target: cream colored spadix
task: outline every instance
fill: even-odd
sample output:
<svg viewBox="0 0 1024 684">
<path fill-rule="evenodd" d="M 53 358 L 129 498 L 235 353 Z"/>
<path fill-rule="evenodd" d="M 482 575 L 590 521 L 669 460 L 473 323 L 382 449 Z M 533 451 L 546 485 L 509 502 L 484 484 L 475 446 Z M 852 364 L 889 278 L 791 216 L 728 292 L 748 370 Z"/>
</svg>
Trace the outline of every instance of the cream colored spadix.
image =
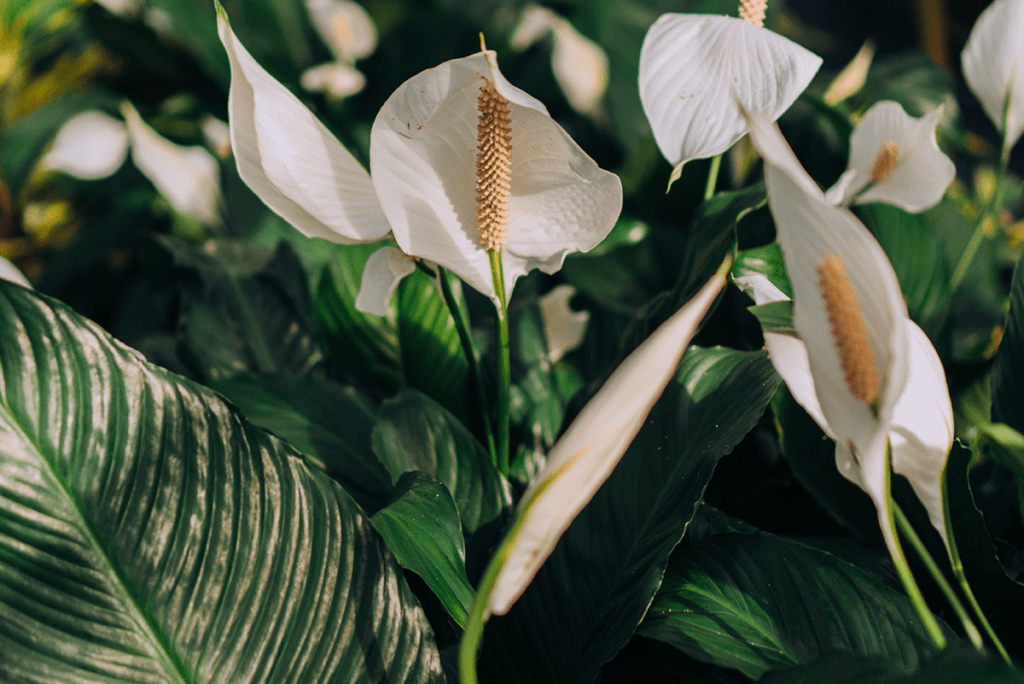
<svg viewBox="0 0 1024 684">
<path fill-rule="evenodd" d="M 986 113 L 999 131 L 1004 133 L 1007 142 L 1002 154 L 1007 155 L 1024 132 L 1024 31 L 1024 0 L 996 0 L 981 13 L 973 28 L 962 53 L 963 74 L 968 86 L 981 103 Z"/>
<path fill-rule="evenodd" d="M 687 14 L 666 14 L 657 20 L 648 32 L 641 51 L 639 77 L 641 101 L 661 152 L 677 170 L 689 160 L 710 157 L 726 151 L 748 131 L 740 108 L 763 112 L 773 121 L 787 110 L 809 83 L 821 64 L 821 58 L 789 40 L 767 29 L 733 17 Z"/>
<path fill-rule="evenodd" d="M 522 594 L 571 522 L 609 476 L 642 426 L 648 414 L 675 372 L 683 353 L 701 321 L 724 285 L 731 260 L 727 260 L 695 296 L 661 326 L 620 365 L 583 409 L 549 453 L 548 462 L 523 495 L 508 536 L 492 562 L 503 563 L 488 602 L 489 613 L 503 615 Z"/>
</svg>

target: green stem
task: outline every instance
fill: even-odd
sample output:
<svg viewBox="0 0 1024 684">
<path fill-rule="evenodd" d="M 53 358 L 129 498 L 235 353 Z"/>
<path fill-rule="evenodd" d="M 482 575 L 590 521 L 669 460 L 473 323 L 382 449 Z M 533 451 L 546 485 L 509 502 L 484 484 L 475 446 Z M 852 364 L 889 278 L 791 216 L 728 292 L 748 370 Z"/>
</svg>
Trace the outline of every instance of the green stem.
<svg viewBox="0 0 1024 684">
<path fill-rule="evenodd" d="M 709 200 L 714 195 L 722 159 L 723 154 L 720 154 L 715 156 L 711 159 L 704 196 L 705 201 Z"/>
<path fill-rule="evenodd" d="M 949 503 L 948 482 L 944 474 L 943 481 L 944 515 L 947 532 L 951 563 L 954 574 L 974 614 L 997 651 L 1007 664 L 1012 665 L 1012 661 L 993 628 L 981 608 L 968 581 L 952 529 L 953 529 Z"/>
<path fill-rule="evenodd" d="M 940 650 L 946 647 L 946 639 L 934 615 L 929 608 L 911 571 L 897 533 L 894 513 L 895 503 L 892 497 L 890 487 L 890 470 L 887 457 L 885 492 L 886 499 L 885 516 L 889 534 L 885 535 L 891 543 L 889 549 L 892 560 L 906 592 L 923 623 L 934 645 Z"/>
<path fill-rule="evenodd" d="M 497 451 L 498 455 L 497 466 L 500 473 L 506 477 L 509 472 L 509 432 L 510 388 L 511 384 L 509 327 L 501 255 L 500 250 L 488 250 L 488 253 L 497 301 L 496 335 L 498 342 L 498 363 L 499 361 L 497 408 Z"/>
<path fill-rule="evenodd" d="M 455 323 L 456 328 L 464 354 L 467 360 L 470 376 L 470 381 L 475 390 L 477 402 L 483 419 L 484 429 L 491 461 L 497 468 L 498 458 L 488 406 L 487 396 L 468 329 L 468 322 L 464 318 L 452 291 L 447 272 L 443 267 L 437 266 L 437 276 L 445 302 Z"/>
<path fill-rule="evenodd" d="M 970 618 L 966 610 L 935 561 L 897 503 L 893 502 L 893 510 L 897 524 L 901 532 L 910 543 L 939 587 L 960 621 L 970 641 L 979 652 L 984 652 L 983 638 L 977 627 Z"/>
</svg>

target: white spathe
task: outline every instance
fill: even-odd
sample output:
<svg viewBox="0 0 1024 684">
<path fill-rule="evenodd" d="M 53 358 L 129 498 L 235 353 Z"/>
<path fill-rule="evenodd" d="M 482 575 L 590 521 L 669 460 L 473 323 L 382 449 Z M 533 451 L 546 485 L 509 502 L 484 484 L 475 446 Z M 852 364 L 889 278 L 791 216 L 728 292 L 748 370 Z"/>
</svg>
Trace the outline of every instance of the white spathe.
<svg viewBox="0 0 1024 684">
<path fill-rule="evenodd" d="M 4 257 L 0 257 L 0 279 L 6 280 L 17 284 L 29 289 L 35 289 L 17 266 L 8 259 Z"/>
<path fill-rule="evenodd" d="M 488 613 L 503 615 L 523 593 L 572 521 L 610 475 L 643 424 L 648 414 L 672 377 L 687 346 L 724 284 L 730 262 L 726 261 L 698 293 L 628 356 L 584 407 L 550 451 L 547 463 L 524 493 L 518 506 L 509 537 L 499 550 L 495 562 L 503 562 L 488 600 Z"/>
<path fill-rule="evenodd" d="M 305 0 L 314 27 L 321 38 L 331 51 L 336 61 L 349 64 L 372 54 L 377 47 L 378 35 L 373 20 L 362 6 L 350 0 Z"/>
<path fill-rule="evenodd" d="M 740 108 L 762 112 L 773 121 L 787 110 L 808 85 L 822 63 L 820 57 L 774 32 L 733 17 L 685 14 L 664 14 L 648 31 L 641 50 L 639 76 L 641 101 L 661 152 L 678 171 L 687 161 L 715 156 L 727 150 L 748 131 Z"/>
<path fill-rule="evenodd" d="M 856 125 L 850 139 L 850 156 L 847 170 L 826 196 L 830 203 L 847 205 L 853 203 L 884 202 L 898 206 L 909 212 L 919 212 L 936 204 L 942 197 L 955 176 L 955 165 L 938 147 L 935 132 L 942 113 L 941 107 L 918 119 L 909 116 L 898 102 L 882 101 L 872 106 Z M 871 176 L 884 147 L 893 144 L 898 151 L 888 175 L 872 184 Z"/>
<path fill-rule="evenodd" d="M 325 93 L 328 97 L 340 100 L 360 92 L 365 86 L 366 80 L 364 75 L 354 67 L 344 62 L 328 62 L 307 69 L 300 75 L 300 84 L 306 91 Z"/>
<path fill-rule="evenodd" d="M 559 269 L 567 253 L 592 249 L 609 233 L 621 209 L 622 193 L 619 177 L 601 169 L 549 115 L 543 104 L 509 83 L 498 70 L 495 52 L 488 51 L 444 63 L 410 78 L 389 97 L 376 117 L 371 134 L 371 176 L 397 244 L 405 252 L 448 268 L 477 290 L 497 300 L 487 252 L 481 244 L 477 226 L 476 173 L 478 102 L 481 88 L 488 80 L 509 103 L 512 147 L 510 173 L 511 190 L 507 233 L 501 250 L 506 301 L 517 278 L 536 267 L 549 274 Z"/>
<path fill-rule="evenodd" d="M 607 54 L 598 44 L 581 34 L 566 19 L 558 18 L 553 25 L 554 47 L 552 55 L 552 68 L 557 81 L 570 104 L 576 111 L 592 117 L 600 114 L 604 95 L 607 89 L 609 77 L 609 62 Z"/>
<path fill-rule="evenodd" d="M 88 110 L 69 119 L 57 133 L 48 151 L 40 160 L 41 168 L 60 171 L 84 180 L 92 180 L 110 176 L 119 169 L 126 159 L 128 148 L 128 135 L 124 123 L 98 110 Z"/>
<path fill-rule="evenodd" d="M 547 359 L 549 363 L 555 363 L 567 353 L 579 346 L 583 339 L 590 316 L 590 312 L 583 310 L 577 311 L 570 308 L 569 301 L 576 293 L 576 288 L 567 284 L 560 284 L 540 298 L 539 303 L 548 351 Z"/>
<path fill-rule="evenodd" d="M 392 247 L 381 247 L 368 258 L 363 271 L 360 288 L 355 304 L 357 310 L 379 316 L 386 316 L 388 309 L 388 305 L 402 278 L 412 273 L 416 269 L 413 260 L 399 249 Z"/>
<path fill-rule="evenodd" d="M 892 548 L 887 489 L 889 461 L 886 450 L 891 440 L 893 470 L 910 478 L 935 524 L 945 538 L 940 491 L 942 467 L 951 444 L 944 439 L 951 425 L 951 410 L 940 363 L 931 346 L 909 318 L 896 276 L 882 248 L 862 223 L 847 209 L 830 205 L 796 159 L 775 124 L 757 112 L 748 112 L 752 141 L 764 160 L 768 200 L 794 293 L 793 322 L 801 340 L 788 339 L 779 347 L 779 335 L 765 335 L 772 361 L 794 396 L 836 442 L 836 463 L 841 473 L 868 493 L 877 507 L 883 536 Z M 817 268 L 827 253 L 841 257 L 863 321 L 879 380 L 879 397 L 875 411 L 852 394 L 847 384 L 820 287 Z M 934 395 L 926 401 L 913 393 L 921 391 Z"/>
<path fill-rule="evenodd" d="M 986 113 L 999 131 L 1005 135 L 1006 142 L 1003 152 L 1006 156 L 1024 132 L 1024 0 L 996 0 L 983 11 L 973 27 L 961 56 L 964 77 L 969 87 L 981 103 Z"/>
<path fill-rule="evenodd" d="M 127 127 L 133 162 L 169 202 L 175 211 L 198 220 L 207 225 L 220 225 L 220 204 L 221 198 L 219 165 L 215 157 L 202 146 L 181 147 L 158 134 L 144 122 L 131 104 L 125 101 L 121 108 Z"/>
</svg>

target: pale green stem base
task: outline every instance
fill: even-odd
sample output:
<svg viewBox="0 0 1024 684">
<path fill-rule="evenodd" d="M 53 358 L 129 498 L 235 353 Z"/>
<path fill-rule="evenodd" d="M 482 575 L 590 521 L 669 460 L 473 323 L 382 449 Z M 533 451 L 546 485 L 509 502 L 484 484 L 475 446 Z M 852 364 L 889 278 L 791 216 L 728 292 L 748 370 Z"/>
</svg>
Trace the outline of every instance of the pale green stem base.
<svg viewBox="0 0 1024 684">
<path fill-rule="evenodd" d="M 510 341 L 508 317 L 501 254 L 500 250 L 488 250 L 495 292 L 498 302 L 496 306 L 497 316 L 496 322 L 498 347 L 498 357 L 497 434 L 497 468 L 502 475 L 507 477 L 509 472 L 509 423 L 511 372 L 510 367 Z"/>
<path fill-rule="evenodd" d="M 705 202 L 714 196 L 723 155 L 719 154 L 712 158 L 710 164 L 704 197 Z"/>
</svg>

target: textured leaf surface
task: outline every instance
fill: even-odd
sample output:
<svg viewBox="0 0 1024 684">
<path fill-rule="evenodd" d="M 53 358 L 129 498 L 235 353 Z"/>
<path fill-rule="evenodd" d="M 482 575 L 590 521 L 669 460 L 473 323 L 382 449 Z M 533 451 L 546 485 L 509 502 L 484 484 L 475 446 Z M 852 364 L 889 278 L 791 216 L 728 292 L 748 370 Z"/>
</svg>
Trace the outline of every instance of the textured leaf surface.
<svg viewBox="0 0 1024 684">
<path fill-rule="evenodd" d="M 5 282 L 0 287 L 0 576 L 0 680 L 7 682 L 441 682 L 439 658 L 429 625 L 389 554 L 350 498 L 323 474 L 307 468 L 298 452 L 247 423 L 214 393 L 151 365 L 63 306 Z"/>
<path fill-rule="evenodd" d="M 664 581 L 638 633 L 670 643 L 695 658 L 734 668 L 753 678 L 778 668 L 809 663 L 832 651 L 883 656 L 898 670 L 911 673 L 925 657 L 935 651 L 910 601 L 850 564 L 827 553 L 764 533 L 748 534 L 729 533 L 715 536 L 700 544 L 673 554 Z"/>
<path fill-rule="evenodd" d="M 760 417 L 779 381 L 764 353 L 691 347 L 684 357 L 680 369 L 612 475 L 572 523 L 527 590 L 505 616 L 492 618 L 485 633 L 480 675 L 495 682 L 589 682 L 629 639 L 660 583 L 669 552 L 678 543 L 719 458 L 733 448 Z"/>
</svg>

